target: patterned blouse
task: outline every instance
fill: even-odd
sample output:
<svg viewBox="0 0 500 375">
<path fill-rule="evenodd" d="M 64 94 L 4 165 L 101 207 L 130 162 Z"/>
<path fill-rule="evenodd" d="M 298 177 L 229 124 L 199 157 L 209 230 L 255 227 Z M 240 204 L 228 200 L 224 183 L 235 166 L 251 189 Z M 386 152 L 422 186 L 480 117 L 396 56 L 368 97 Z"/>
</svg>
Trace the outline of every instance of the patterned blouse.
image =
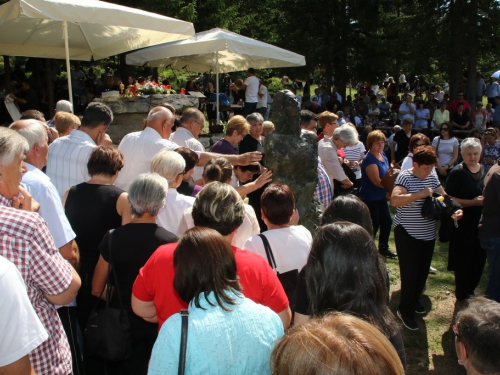
<svg viewBox="0 0 500 375">
<path fill-rule="evenodd" d="M 500 157 L 500 141 L 496 141 L 494 145 L 490 145 L 486 142 L 484 146 L 484 151 L 482 163 L 485 167 L 486 168 L 486 172 L 493 166 L 491 165 L 487 165 L 485 161 L 486 156 L 487 157 L 491 157 L 494 161 L 497 161 Z"/>
</svg>

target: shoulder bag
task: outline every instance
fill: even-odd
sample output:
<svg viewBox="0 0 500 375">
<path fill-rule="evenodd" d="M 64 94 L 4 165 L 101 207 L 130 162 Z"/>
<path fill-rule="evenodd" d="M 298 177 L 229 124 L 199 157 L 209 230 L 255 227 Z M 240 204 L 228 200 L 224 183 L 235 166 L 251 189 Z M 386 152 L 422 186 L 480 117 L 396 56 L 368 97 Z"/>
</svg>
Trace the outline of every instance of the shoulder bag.
<svg viewBox="0 0 500 375">
<path fill-rule="evenodd" d="M 180 347 L 179 360 L 178 371 L 178 375 L 184 375 L 185 371 L 185 364 L 187 348 L 188 323 L 189 310 L 181 310 L 180 312 L 182 319 L 181 338 Z"/>
<path fill-rule="evenodd" d="M 113 265 L 112 252 L 112 239 L 113 229 L 108 234 L 108 239 L 109 259 L 107 280 L 96 305 L 92 310 L 85 329 L 86 349 L 86 354 L 90 356 L 112 361 L 122 361 L 130 358 L 132 353 L 131 342 L 132 342 L 130 325 L 127 311 L 123 306 L 115 269 Z M 120 308 L 113 308 L 109 306 L 111 297 L 111 273 L 113 273 L 116 291 L 120 304 Z M 102 296 L 106 290 L 106 307 L 98 312 L 97 307 Z"/>
<path fill-rule="evenodd" d="M 394 162 L 393 162 L 388 170 L 381 180 L 381 185 L 386 189 L 387 193 L 390 197 L 394 188 L 395 182 L 397 178 L 401 171 L 400 163 Z"/>
<path fill-rule="evenodd" d="M 278 273 L 274 256 L 269 243 L 267 239 L 263 234 L 259 234 L 259 237 L 262 239 L 266 253 L 269 265 L 273 268 L 288 298 L 290 307 L 293 311 L 293 307 L 295 300 L 295 296 L 299 277 L 299 273 L 298 269 L 291 270 L 283 273 Z"/>
</svg>

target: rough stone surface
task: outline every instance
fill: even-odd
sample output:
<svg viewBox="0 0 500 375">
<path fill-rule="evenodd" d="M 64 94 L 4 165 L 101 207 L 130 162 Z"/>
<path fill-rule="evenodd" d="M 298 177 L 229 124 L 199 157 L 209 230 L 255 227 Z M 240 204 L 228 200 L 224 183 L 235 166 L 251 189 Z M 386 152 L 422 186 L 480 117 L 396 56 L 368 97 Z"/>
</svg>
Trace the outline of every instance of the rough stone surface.
<svg viewBox="0 0 500 375">
<path fill-rule="evenodd" d="M 291 91 L 287 90 L 281 90 L 273 97 L 273 121 L 276 130 L 268 135 L 265 139 L 265 166 L 273 171 L 273 182 L 288 185 L 293 193 L 296 201 L 296 207 L 300 214 L 300 222 L 313 233 L 318 228 L 322 212 L 321 205 L 315 194 L 318 178 L 317 174 L 318 152 L 317 137 L 313 134 L 301 134 L 300 119 L 300 105 Z"/>
<path fill-rule="evenodd" d="M 164 103 L 169 103 L 173 105 L 177 112 L 181 112 L 188 107 L 198 107 L 199 101 L 197 97 L 189 95 L 171 94 L 172 95 L 160 94 L 156 94 L 148 97 L 143 97 L 139 96 L 135 97 L 110 97 L 95 99 L 93 100 L 102 102 L 110 107 L 114 114 L 137 113 L 148 113 L 150 109 L 154 108 L 154 107 Z"/>
</svg>

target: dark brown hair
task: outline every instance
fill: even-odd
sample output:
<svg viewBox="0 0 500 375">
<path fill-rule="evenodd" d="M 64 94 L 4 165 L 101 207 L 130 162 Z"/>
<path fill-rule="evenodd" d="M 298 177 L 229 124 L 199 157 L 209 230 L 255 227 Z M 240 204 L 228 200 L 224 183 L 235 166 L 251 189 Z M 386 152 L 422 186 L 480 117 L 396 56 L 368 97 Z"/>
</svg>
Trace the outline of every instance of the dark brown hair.
<svg viewBox="0 0 500 375">
<path fill-rule="evenodd" d="M 186 172 L 187 172 L 194 168 L 198 163 L 199 158 L 197 154 L 193 151 L 190 149 L 186 147 L 179 147 L 174 151 L 180 154 L 184 159 L 186 164 L 185 171 Z"/>
<path fill-rule="evenodd" d="M 87 165 L 89 175 L 92 176 L 101 174 L 109 176 L 113 176 L 116 172 L 121 170 L 124 165 L 124 160 L 123 155 L 120 150 L 115 147 L 111 146 L 97 146 L 92 152 L 89 157 Z"/>
<path fill-rule="evenodd" d="M 416 149 L 413 155 L 413 162 L 417 163 L 419 166 L 422 165 L 429 165 L 436 164 L 438 160 L 437 156 L 432 146 L 421 146 Z"/>
<path fill-rule="evenodd" d="M 421 133 L 419 133 L 412 136 L 409 143 L 409 151 L 412 152 L 418 142 L 421 141 L 425 142 L 425 145 L 430 145 L 430 141 L 428 137 L 425 135 Z"/>
<path fill-rule="evenodd" d="M 194 300 L 194 305 L 198 308 L 203 308 L 200 304 L 200 296 L 203 292 L 205 298 L 210 305 L 215 306 L 213 302 L 208 299 L 208 295 L 213 292 L 217 303 L 223 310 L 230 311 L 227 305 L 234 305 L 236 301 L 226 292 L 231 291 L 242 292 L 237 276 L 237 268 L 234 254 L 228 242 L 215 230 L 203 227 L 195 227 L 185 232 L 180 238 L 174 254 L 174 266 L 176 270 L 173 283 L 176 291 L 183 300 L 188 303 Z"/>
<path fill-rule="evenodd" d="M 216 181 L 224 183 L 228 183 L 232 176 L 232 166 L 226 158 L 222 157 L 213 158 L 208 161 L 204 168 L 203 175 L 205 183 Z"/>
<path fill-rule="evenodd" d="M 295 200 L 293 194 L 287 185 L 274 183 L 276 184 L 271 184 L 263 191 L 261 198 L 261 207 L 265 216 L 269 222 L 275 225 L 283 225 L 289 223 L 295 207 Z"/>
</svg>

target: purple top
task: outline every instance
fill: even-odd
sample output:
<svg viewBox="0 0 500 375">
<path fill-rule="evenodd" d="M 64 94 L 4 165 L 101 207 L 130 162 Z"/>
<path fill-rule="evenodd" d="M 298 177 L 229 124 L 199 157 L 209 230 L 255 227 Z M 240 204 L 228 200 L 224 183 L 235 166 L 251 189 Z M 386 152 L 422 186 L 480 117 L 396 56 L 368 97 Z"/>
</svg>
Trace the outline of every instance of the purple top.
<svg viewBox="0 0 500 375">
<path fill-rule="evenodd" d="M 234 155 L 238 153 L 236 151 L 230 143 L 223 138 L 222 138 L 213 145 L 211 151 L 215 153 L 231 155 Z"/>
</svg>

